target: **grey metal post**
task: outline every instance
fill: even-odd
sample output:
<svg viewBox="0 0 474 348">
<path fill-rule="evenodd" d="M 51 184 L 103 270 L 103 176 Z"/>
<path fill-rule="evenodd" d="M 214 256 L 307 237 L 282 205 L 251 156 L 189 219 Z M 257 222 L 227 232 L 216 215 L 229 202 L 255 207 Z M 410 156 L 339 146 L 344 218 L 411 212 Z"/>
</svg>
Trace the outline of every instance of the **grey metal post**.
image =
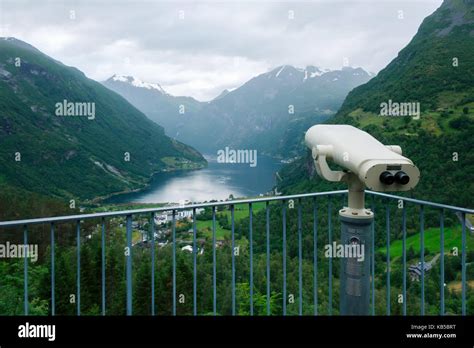
<svg viewBox="0 0 474 348">
<path fill-rule="evenodd" d="M 341 244 L 344 246 L 354 246 L 350 249 L 355 251 L 355 246 L 360 248 L 362 256 L 358 257 L 357 254 L 347 257 L 341 258 L 340 293 L 340 315 L 369 315 L 370 289 L 370 272 L 371 238 L 371 228 L 373 217 L 365 218 L 353 218 L 340 215 L 341 227 Z"/>
<path fill-rule="evenodd" d="M 340 315 L 369 315 L 370 305 L 370 265 L 372 241 L 372 235 L 371 231 L 374 218 L 373 212 L 364 208 L 364 192 L 363 187 L 359 181 L 349 181 L 349 192 L 348 203 L 349 207 L 345 207 L 339 211 L 339 215 L 341 224 L 341 245 L 344 249 L 343 257 L 341 258 L 340 289 Z"/>
</svg>

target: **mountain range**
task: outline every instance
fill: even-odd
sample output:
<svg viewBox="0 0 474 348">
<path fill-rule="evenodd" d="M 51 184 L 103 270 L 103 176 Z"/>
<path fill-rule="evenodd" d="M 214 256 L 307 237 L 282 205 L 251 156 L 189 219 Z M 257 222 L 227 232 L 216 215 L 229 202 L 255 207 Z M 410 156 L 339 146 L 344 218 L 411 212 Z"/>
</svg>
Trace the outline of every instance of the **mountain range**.
<svg viewBox="0 0 474 348">
<path fill-rule="evenodd" d="M 230 91 L 226 90 L 210 102 L 200 102 L 190 97 L 176 97 L 165 92 L 159 84 L 146 83 L 130 76 L 114 76 L 103 82 L 105 86 L 120 94 L 158 124 L 162 125 L 168 135 L 193 146 L 202 152 L 214 152 L 227 146 L 242 149 L 255 149 L 263 153 L 278 157 L 291 157 L 301 151 L 301 142 L 295 142 L 309 125 L 323 122 L 336 113 L 348 92 L 355 87 L 368 81 L 372 76 L 362 69 L 348 67 L 333 71 L 312 66 L 304 68 L 296 68 L 290 65 L 284 65 L 254 77 L 240 87 Z"/>
<path fill-rule="evenodd" d="M 195 148 L 202 152 L 213 152 L 228 146 L 243 149 L 256 149 L 261 153 L 287 158 L 301 154 L 304 149 L 303 134 L 313 124 L 324 122 L 355 125 L 388 144 L 399 144 L 421 170 L 422 177 L 412 196 L 464 206 L 471 205 L 474 188 L 474 112 L 474 0 L 445 0 L 437 10 L 423 21 L 417 33 L 406 47 L 375 78 L 360 68 L 346 68 L 332 71 L 311 66 L 302 69 L 284 65 L 255 77 L 233 91 L 224 91 L 211 102 L 201 102 L 189 97 L 172 96 L 156 83 L 144 82 L 132 77 L 115 75 L 102 84 L 87 78 L 82 72 L 59 62 L 26 43 L 13 38 L 0 39 L 0 193 L 16 188 L 55 197 L 82 200 L 145 187 L 154 173 L 171 170 L 200 168 L 206 165 L 205 159 Z M 336 187 L 316 178 L 310 156 L 306 155 L 280 170 L 278 189 L 286 193 L 322 191 Z M 417 103 L 420 107 L 420 118 L 381 116 L 382 104 L 393 103 Z"/>
</svg>

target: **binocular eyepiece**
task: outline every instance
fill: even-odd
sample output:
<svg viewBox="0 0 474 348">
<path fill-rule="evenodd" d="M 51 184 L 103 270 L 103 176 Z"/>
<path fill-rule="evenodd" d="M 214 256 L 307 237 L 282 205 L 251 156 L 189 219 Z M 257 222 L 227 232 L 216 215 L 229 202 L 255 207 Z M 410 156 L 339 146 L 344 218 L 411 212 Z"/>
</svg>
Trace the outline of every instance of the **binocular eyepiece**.
<svg viewBox="0 0 474 348">
<path fill-rule="evenodd" d="M 382 172 L 379 178 L 380 182 L 386 185 L 391 185 L 395 182 L 399 184 L 404 185 L 408 184 L 410 180 L 410 177 L 403 171 L 399 171 L 395 173 L 395 175 L 388 171 L 383 171 L 385 172 Z"/>
</svg>

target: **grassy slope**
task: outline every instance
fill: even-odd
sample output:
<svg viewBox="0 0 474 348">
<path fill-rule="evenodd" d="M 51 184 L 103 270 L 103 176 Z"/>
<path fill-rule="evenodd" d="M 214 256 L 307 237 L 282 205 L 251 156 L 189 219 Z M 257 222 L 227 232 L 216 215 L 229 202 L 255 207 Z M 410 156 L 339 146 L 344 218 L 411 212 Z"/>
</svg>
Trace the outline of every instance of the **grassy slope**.
<svg viewBox="0 0 474 348">
<path fill-rule="evenodd" d="M 231 221 L 231 214 L 230 210 L 226 210 L 216 214 L 216 240 L 222 240 L 226 237 L 230 237 L 230 230 L 224 228 L 217 222 L 219 214 L 227 216 L 228 221 Z M 243 205 L 236 205 L 234 211 L 234 218 L 236 224 L 241 221 L 245 219 L 249 220 L 249 208 L 247 204 Z M 202 232 L 207 237 L 212 238 L 212 220 L 201 221 L 197 220 L 197 228 L 198 232 Z M 257 203 L 253 203 L 252 205 L 253 215 L 265 208 L 265 202 L 259 202 Z"/>
<path fill-rule="evenodd" d="M 455 247 L 457 248 L 460 254 L 462 247 L 462 234 L 460 225 L 452 228 L 447 226 L 444 230 L 444 252 L 450 252 Z M 439 228 L 429 228 L 424 231 L 424 244 L 425 250 L 428 249 L 432 255 L 439 253 L 440 247 L 440 238 L 441 234 Z M 420 233 L 415 233 L 406 238 L 406 247 L 408 251 L 412 247 L 415 253 L 419 258 L 420 250 Z M 392 261 L 395 261 L 402 256 L 402 240 L 396 240 L 390 244 L 390 256 Z M 467 245 L 466 246 L 467 250 L 474 250 L 474 236 L 467 231 L 466 236 Z M 387 248 L 381 247 L 377 251 L 385 254 Z"/>
</svg>

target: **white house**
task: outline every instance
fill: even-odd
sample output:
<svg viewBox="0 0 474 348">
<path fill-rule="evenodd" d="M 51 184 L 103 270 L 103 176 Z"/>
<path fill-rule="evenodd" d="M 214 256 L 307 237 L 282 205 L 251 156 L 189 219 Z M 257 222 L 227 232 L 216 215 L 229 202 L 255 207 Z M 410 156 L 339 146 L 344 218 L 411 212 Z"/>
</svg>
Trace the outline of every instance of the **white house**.
<svg viewBox="0 0 474 348">
<path fill-rule="evenodd" d="M 191 245 L 187 245 L 181 248 L 182 251 L 187 251 L 192 253 L 193 251 L 193 247 Z"/>
</svg>

